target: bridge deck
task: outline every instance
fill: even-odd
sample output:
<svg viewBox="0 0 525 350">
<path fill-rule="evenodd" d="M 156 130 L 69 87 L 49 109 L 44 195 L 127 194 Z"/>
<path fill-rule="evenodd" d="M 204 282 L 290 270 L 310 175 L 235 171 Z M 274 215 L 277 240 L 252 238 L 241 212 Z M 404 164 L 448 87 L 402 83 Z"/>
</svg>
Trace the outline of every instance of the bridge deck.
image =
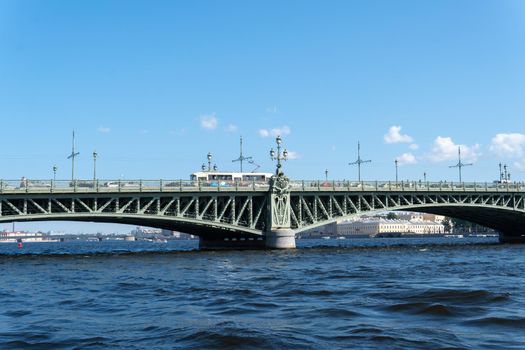
<svg viewBox="0 0 525 350">
<path fill-rule="evenodd" d="M 130 193 L 163 192 L 268 192 L 269 184 L 265 182 L 202 181 L 200 182 L 184 180 L 89 180 L 64 181 L 42 180 L 0 180 L 0 194 L 33 193 L 107 193 L 126 192 Z M 525 183 L 482 183 L 476 182 L 464 183 L 440 181 L 436 182 L 403 181 L 399 182 L 385 181 L 362 182 L 341 181 L 298 180 L 290 182 L 292 192 L 355 192 L 368 191 L 391 192 L 514 192 L 525 192 Z"/>
</svg>

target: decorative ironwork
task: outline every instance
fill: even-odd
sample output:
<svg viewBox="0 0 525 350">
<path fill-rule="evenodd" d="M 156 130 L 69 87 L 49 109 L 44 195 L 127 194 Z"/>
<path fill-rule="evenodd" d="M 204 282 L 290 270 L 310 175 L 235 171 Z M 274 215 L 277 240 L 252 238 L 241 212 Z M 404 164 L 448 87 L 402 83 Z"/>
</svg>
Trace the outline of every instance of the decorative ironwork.
<svg viewBox="0 0 525 350">
<path fill-rule="evenodd" d="M 271 211 L 269 227 L 270 230 L 285 228 L 290 228 L 290 212 L 291 214 L 290 205 L 290 180 L 283 174 L 281 160 L 286 160 L 288 154 L 286 148 L 281 153 L 281 146 L 282 140 L 280 136 L 277 136 L 276 140 L 277 146 L 277 153 L 271 148 L 270 155 L 272 159 L 277 161 L 276 169 L 276 173 L 270 180 L 270 205 L 271 207 L 269 211 Z"/>
</svg>

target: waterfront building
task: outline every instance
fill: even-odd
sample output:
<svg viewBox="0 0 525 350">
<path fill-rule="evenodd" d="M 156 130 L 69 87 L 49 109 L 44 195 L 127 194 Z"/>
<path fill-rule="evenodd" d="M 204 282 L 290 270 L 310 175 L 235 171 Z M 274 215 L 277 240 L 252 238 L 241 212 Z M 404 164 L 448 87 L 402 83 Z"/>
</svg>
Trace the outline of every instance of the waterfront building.
<svg viewBox="0 0 525 350">
<path fill-rule="evenodd" d="M 11 243 L 16 242 L 21 240 L 24 242 L 51 242 L 56 241 L 51 239 L 47 236 L 39 232 L 35 233 L 31 232 L 18 232 L 0 231 L 0 243 Z"/>
<path fill-rule="evenodd" d="M 410 221 L 426 221 L 440 223 L 445 219 L 445 216 L 432 214 L 413 212 L 395 212 L 396 215 L 398 219 Z"/>
<path fill-rule="evenodd" d="M 354 235 L 359 236 L 376 236 L 386 234 L 440 234 L 444 234 L 444 226 L 443 224 L 431 221 L 418 221 L 400 220 L 396 219 L 392 220 L 381 218 L 373 218 L 375 219 L 370 219 L 355 221 L 343 221 L 337 224 L 336 229 L 336 234 L 339 236 L 350 236 Z"/>
</svg>

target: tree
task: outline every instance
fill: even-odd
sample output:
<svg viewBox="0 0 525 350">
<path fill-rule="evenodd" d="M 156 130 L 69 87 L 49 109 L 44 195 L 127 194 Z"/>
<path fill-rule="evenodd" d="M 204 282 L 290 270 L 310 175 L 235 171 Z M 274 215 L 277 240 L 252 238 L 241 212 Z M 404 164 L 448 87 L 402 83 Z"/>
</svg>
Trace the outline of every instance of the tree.
<svg viewBox="0 0 525 350">
<path fill-rule="evenodd" d="M 464 220 L 455 218 L 451 218 L 452 226 L 454 227 L 455 231 L 466 232 L 471 232 L 473 224 L 471 222 Z"/>
<path fill-rule="evenodd" d="M 386 217 L 386 218 L 390 220 L 394 220 L 398 219 L 398 216 L 393 212 L 389 212 Z"/>
<path fill-rule="evenodd" d="M 444 232 L 449 233 L 451 232 L 452 226 L 450 218 L 446 217 L 442 222 L 442 223 L 444 227 Z"/>
</svg>

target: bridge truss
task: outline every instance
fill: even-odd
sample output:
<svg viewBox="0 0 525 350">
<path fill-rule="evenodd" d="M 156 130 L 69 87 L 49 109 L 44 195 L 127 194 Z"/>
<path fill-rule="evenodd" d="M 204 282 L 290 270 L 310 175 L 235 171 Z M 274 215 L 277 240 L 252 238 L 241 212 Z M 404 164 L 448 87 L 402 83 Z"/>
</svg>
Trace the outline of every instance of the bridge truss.
<svg viewBox="0 0 525 350">
<path fill-rule="evenodd" d="M 342 219 L 349 218 L 371 212 L 403 210 L 426 212 L 460 218 L 499 230 L 503 235 L 525 240 L 522 229 L 525 225 L 525 188 L 524 184 L 502 185 L 485 184 L 409 183 L 366 183 L 303 181 L 284 181 L 275 184 L 237 183 L 219 183 L 217 187 L 212 184 L 177 181 L 159 182 L 153 187 L 152 182 L 140 181 L 119 183 L 117 187 L 101 186 L 94 182 L 89 186 L 53 186 L 27 186 L 9 187 L 0 185 L 0 222 L 50 220 L 108 222 L 150 226 L 194 234 L 209 240 L 264 240 L 271 229 L 288 229 L 296 233 Z"/>
</svg>

